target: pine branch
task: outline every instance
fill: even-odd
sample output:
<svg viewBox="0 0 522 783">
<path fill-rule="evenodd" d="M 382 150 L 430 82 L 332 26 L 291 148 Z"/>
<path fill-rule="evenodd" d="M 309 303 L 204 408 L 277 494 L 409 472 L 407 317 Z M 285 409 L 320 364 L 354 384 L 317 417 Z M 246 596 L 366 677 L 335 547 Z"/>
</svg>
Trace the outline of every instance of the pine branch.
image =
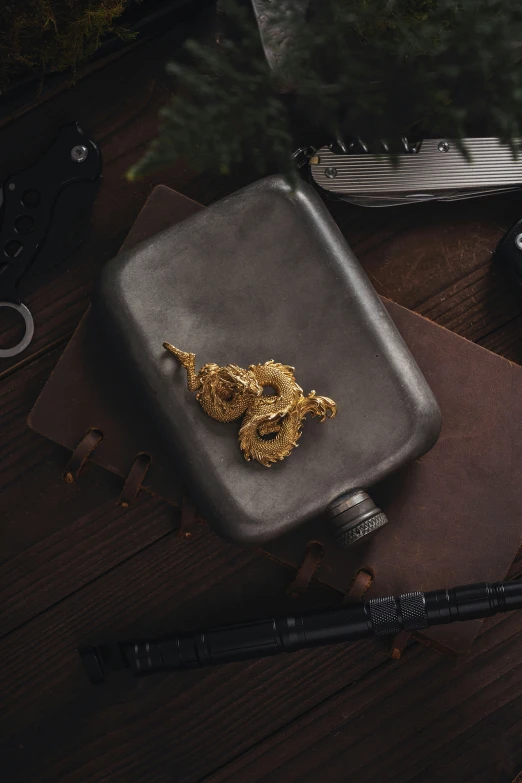
<svg viewBox="0 0 522 783">
<path fill-rule="evenodd" d="M 199 168 L 225 172 L 245 165 L 260 175 L 275 168 L 288 172 L 295 129 L 327 143 L 340 134 L 372 140 L 385 137 L 445 135 L 459 139 L 472 135 L 493 135 L 507 141 L 522 137 L 522 69 L 520 61 L 522 36 L 522 4 L 516 0 L 315 0 L 306 21 L 294 21 L 293 42 L 275 71 L 269 69 L 261 48 L 257 27 L 239 0 L 226 3 L 240 32 L 239 41 L 208 49 L 193 42 L 188 47 L 191 63 L 171 63 L 168 68 L 177 83 L 178 97 L 162 112 L 160 134 L 144 158 L 130 170 L 133 178 L 183 157 Z M 293 85 L 291 95 L 282 95 L 278 88 L 281 83 Z"/>
<path fill-rule="evenodd" d="M 130 33 L 117 27 L 116 22 L 130 0 L 0 0 L 0 87 L 5 88 L 9 82 L 17 76 L 30 70 L 37 72 L 75 70 L 81 62 L 97 50 L 104 36 L 111 31 L 128 38 Z"/>
</svg>

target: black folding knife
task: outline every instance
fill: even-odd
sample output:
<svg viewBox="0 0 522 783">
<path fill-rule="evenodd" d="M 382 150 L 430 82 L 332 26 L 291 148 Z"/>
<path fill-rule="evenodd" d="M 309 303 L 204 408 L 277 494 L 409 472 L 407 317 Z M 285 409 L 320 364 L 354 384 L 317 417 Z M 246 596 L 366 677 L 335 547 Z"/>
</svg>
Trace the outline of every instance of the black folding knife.
<svg viewBox="0 0 522 783">
<path fill-rule="evenodd" d="M 30 168 L 8 178 L 0 191 L 0 307 L 9 307 L 18 311 L 25 319 L 26 329 L 23 339 L 14 347 L 0 350 L 0 358 L 18 355 L 30 344 L 35 329 L 30 311 L 20 300 L 20 289 L 28 277 L 37 276 L 58 264 L 83 242 L 88 228 L 94 200 L 101 177 L 101 156 L 97 145 L 83 133 L 77 123 L 62 126 L 54 142 L 42 158 Z"/>
</svg>

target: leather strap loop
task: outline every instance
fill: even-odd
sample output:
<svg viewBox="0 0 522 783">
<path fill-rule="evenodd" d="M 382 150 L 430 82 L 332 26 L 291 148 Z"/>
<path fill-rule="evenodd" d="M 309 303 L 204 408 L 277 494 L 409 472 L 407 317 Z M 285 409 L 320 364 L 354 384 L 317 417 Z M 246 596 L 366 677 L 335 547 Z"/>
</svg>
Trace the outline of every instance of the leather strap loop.
<svg viewBox="0 0 522 783">
<path fill-rule="evenodd" d="M 74 451 L 64 472 L 63 477 L 67 483 L 71 484 L 75 482 L 84 468 L 89 458 L 103 438 L 103 433 L 99 430 L 95 428 L 91 428 L 87 432 Z"/>
<path fill-rule="evenodd" d="M 287 593 L 293 597 L 298 597 L 303 595 L 306 591 L 324 556 L 324 550 L 321 544 L 315 540 L 308 543 L 303 561 L 294 579 L 287 589 Z"/>
<path fill-rule="evenodd" d="M 181 517 L 180 524 L 176 537 L 185 539 L 190 538 L 192 535 L 198 519 L 195 506 L 192 500 L 185 490 L 181 502 Z"/>
<path fill-rule="evenodd" d="M 395 636 L 391 646 L 390 653 L 390 658 L 397 660 L 401 658 L 403 652 L 409 641 L 411 637 L 411 632 L 404 630 L 402 630 Z"/>
<path fill-rule="evenodd" d="M 190 538 L 192 535 L 198 519 L 196 512 L 196 507 L 192 501 L 192 500 L 185 490 L 181 499 L 181 518 L 178 530 L 178 538 Z"/>
<path fill-rule="evenodd" d="M 343 603 L 350 603 L 362 601 L 365 594 L 373 582 L 374 576 L 372 572 L 368 569 L 363 568 L 357 571 L 356 575 L 351 584 L 343 600 Z"/>
<path fill-rule="evenodd" d="M 139 492 L 146 475 L 151 462 L 151 458 L 149 454 L 145 453 L 141 453 L 136 456 L 123 488 L 117 504 L 124 508 L 128 508 L 135 500 Z"/>
</svg>

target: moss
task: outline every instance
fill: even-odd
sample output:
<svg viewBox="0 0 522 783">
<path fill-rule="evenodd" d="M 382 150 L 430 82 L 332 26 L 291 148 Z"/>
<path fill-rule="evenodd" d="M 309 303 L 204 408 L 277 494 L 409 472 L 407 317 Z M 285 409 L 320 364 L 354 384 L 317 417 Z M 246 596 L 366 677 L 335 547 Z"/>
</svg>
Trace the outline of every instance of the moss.
<svg viewBox="0 0 522 783">
<path fill-rule="evenodd" d="M 115 31 L 123 35 L 129 34 L 117 28 L 116 21 L 122 14 L 129 0 L 0 0 L 0 86 L 4 87 L 16 77 L 29 71 L 37 72 L 75 70 L 79 63 L 95 51 L 99 46 L 103 37 L 110 31 Z"/>
</svg>

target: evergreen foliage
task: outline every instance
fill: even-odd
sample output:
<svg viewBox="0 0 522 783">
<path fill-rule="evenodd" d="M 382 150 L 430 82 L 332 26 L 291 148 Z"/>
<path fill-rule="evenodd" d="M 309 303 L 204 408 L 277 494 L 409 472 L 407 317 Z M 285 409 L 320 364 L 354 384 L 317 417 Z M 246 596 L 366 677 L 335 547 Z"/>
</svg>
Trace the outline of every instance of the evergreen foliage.
<svg viewBox="0 0 522 783">
<path fill-rule="evenodd" d="M 123 12 L 129 0 L 0 0 L 0 88 L 5 88 L 9 82 L 18 76 L 33 71 L 40 73 L 51 71 L 75 70 L 79 63 L 98 49 L 104 35 L 113 30 L 124 36 L 129 34 L 114 25 L 117 19 Z"/>
<path fill-rule="evenodd" d="M 162 111 L 160 134 L 143 159 L 129 171 L 130 178 L 145 173 L 183 156 L 200 168 L 227 172 L 246 163 L 259 174 L 276 169 L 288 171 L 295 137 L 327 143 L 339 136 L 359 136 L 366 140 L 443 135 L 460 139 L 468 135 L 493 135 L 508 141 L 522 137 L 522 2 L 515 0 L 313 0 L 307 20 L 294 24 L 295 44 L 275 71 L 270 70 L 264 57 L 255 20 L 240 0 L 227 0 L 226 5 L 240 35 L 213 48 L 189 41 L 190 63 L 169 63 L 168 70 L 177 81 L 178 96 Z M 281 94 L 280 84 L 292 84 L 291 91 Z"/>
</svg>

